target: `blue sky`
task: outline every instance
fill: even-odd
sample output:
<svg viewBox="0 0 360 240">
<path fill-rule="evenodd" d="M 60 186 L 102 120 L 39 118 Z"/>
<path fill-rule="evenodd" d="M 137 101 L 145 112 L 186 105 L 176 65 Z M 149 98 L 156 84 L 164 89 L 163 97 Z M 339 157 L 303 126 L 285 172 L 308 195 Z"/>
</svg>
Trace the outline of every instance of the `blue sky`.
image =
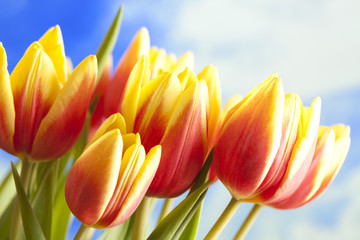
<svg viewBox="0 0 360 240">
<path fill-rule="evenodd" d="M 266 209 L 262 211 L 247 239 L 335 239 L 357 239 L 360 234 L 360 196 L 359 129 L 360 114 L 358 104 L 360 100 L 360 14 L 360 2 L 356 0 L 315 0 L 293 1 L 277 0 L 237 1 L 233 0 L 159 1 L 117 1 L 113 0 L 95 1 L 44 1 L 15 0 L 1 1 L 0 16 L 0 39 L 7 52 L 10 70 L 13 68 L 31 42 L 38 39 L 47 29 L 56 24 L 60 25 L 63 33 L 66 52 L 76 64 L 88 55 L 95 53 L 108 27 L 120 4 L 124 4 L 123 22 L 118 42 L 114 51 L 115 64 L 135 32 L 142 26 L 146 26 L 149 30 L 152 43 L 178 55 L 187 50 L 192 50 L 195 54 L 195 64 L 197 73 L 208 64 L 213 64 L 218 67 L 224 101 L 233 95 L 239 93 L 244 95 L 273 72 L 278 72 L 283 81 L 285 92 L 297 92 L 307 105 L 317 96 L 322 97 L 322 124 L 328 125 L 342 123 L 350 125 L 352 142 L 349 154 L 341 171 L 326 193 L 312 203 L 297 210 L 285 211 Z M 198 238 L 202 239 L 231 197 L 219 181 L 209 192 L 207 196 Z M 244 204 L 239 209 L 221 238 L 231 239 L 249 209 L 249 204 Z M 8 159 L 1 161 L 0 173 L 8 168 Z M 5 158 L 2 152 L 0 157 Z"/>
</svg>

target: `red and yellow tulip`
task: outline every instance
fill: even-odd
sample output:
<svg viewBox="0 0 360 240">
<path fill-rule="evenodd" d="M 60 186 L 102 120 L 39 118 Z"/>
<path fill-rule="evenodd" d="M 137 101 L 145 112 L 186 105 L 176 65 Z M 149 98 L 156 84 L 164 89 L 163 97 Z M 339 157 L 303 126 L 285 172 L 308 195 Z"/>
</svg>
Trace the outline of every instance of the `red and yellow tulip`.
<svg viewBox="0 0 360 240">
<path fill-rule="evenodd" d="M 187 148 L 190 155 L 184 158 L 179 166 L 180 160 L 175 158 L 173 160 L 178 169 L 183 169 L 185 178 L 182 183 L 173 184 L 173 181 L 169 178 L 160 184 L 165 192 L 160 192 L 160 187 L 155 187 L 155 182 L 160 181 L 160 177 L 155 177 L 154 183 L 149 190 L 149 194 L 156 196 L 175 196 L 181 194 L 191 185 L 200 169 L 205 158 L 204 153 L 210 150 L 214 144 L 219 133 L 221 120 L 220 87 L 216 67 L 209 65 L 197 77 L 191 70 L 193 66 L 194 58 L 192 53 L 188 52 L 178 59 L 173 55 L 166 55 L 165 50 L 154 47 L 150 48 L 150 42 L 147 30 L 143 27 L 137 34 L 121 59 L 116 72 L 109 85 L 105 98 L 105 116 L 119 111 L 126 119 L 128 131 L 140 132 L 146 149 L 159 144 L 164 145 L 167 140 L 167 145 L 171 145 L 165 136 L 165 132 L 168 127 L 170 120 L 180 96 L 185 95 L 181 98 L 184 103 L 179 103 L 179 109 L 175 111 L 189 111 L 188 114 L 199 114 L 195 122 L 188 117 L 181 125 L 179 119 L 173 119 L 171 124 L 179 125 L 175 128 L 183 128 L 177 134 L 186 135 L 187 128 L 193 124 L 198 125 L 195 131 L 193 125 L 189 131 L 198 133 L 194 142 L 186 140 L 183 146 L 179 147 L 177 151 Z M 199 159 L 192 163 L 194 171 L 185 171 L 184 166 L 189 163 L 191 158 Z M 175 147 L 171 146 L 168 154 L 165 149 L 162 156 L 167 156 Z M 168 163 L 160 164 L 159 170 L 165 167 Z M 170 191 L 170 185 L 176 186 Z M 172 134 L 169 129 L 166 134 Z M 201 107 L 197 107 L 200 103 Z"/>
<path fill-rule="evenodd" d="M 123 222 L 131 216 L 143 198 L 157 170 L 160 160 L 161 150 L 161 146 L 155 146 L 145 153 L 145 148 L 142 146 L 139 134 L 126 133 L 126 126 L 123 117 L 119 114 L 115 114 L 111 116 L 102 124 L 88 144 L 82 154 L 71 169 L 66 183 L 65 194 L 66 200 L 71 211 L 82 223 L 97 228 L 108 228 L 118 225 Z"/>
<path fill-rule="evenodd" d="M 95 56 L 89 56 L 80 63 L 69 76 L 60 27 L 56 26 L 48 30 L 39 41 L 31 44 L 9 77 L 7 66 L 7 56 L 1 43 L 0 46 L 0 127 L 0 147 L 6 151 L 21 158 L 28 157 L 34 160 L 48 160 L 56 158 L 62 155 L 70 149 L 76 141 L 83 127 L 97 71 L 97 62 Z"/>
<path fill-rule="evenodd" d="M 167 55 L 165 50 L 154 47 L 150 47 L 150 39 L 148 31 L 144 26 L 137 32 L 118 63 L 114 76 L 110 77 L 107 73 L 110 73 L 112 65 L 108 64 L 106 67 L 106 74 L 103 74 L 99 83 L 103 88 L 106 84 L 106 90 L 97 91 L 100 95 L 100 99 L 97 104 L 91 120 L 91 132 L 95 132 L 96 130 L 101 124 L 104 119 L 114 113 L 119 112 L 119 108 L 124 98 L 124 90 L 127 86 L 130 73 L 139 59 L 144 55 L 149 59 L 151 71 L 151 78 L 155 77 L 159 72 L 168 71 L 179 73 L 185 69 L 185 67 L 193 68 L 194 57 L 191 52 L 187 52 L 177 60 L 173 54 Z"/>
<path fill-rule="evenodd" d="M 138 31 L 120 60 L 115 73 L 111 80 L 105 96 L 105 117 L 119 111 L 119 108 L 124 98 L 124 92 L 128 82 L 129 76 L 133 68 L 143 55 L 149 59 L 151 70 L 151 78 L 154 78 L 159 72 L 168 71 L 179 73 L 185 69 L 185 67 L 193 67 L 194 58 L 192 53 L 190 52 L 185 53 L 178 61 L 174 55 L 167 55 L 164 49 L 159 49 L 155 47 L 150 47 L 150 37 L 147 29 L 143 27 Z"/>
<path fill-rule="evenodd" d="M 225 119 L 224 125 L 214 152 L 214 167 L 219 178 L 229 190 L 235 199 L 268 205 L 279 208 L 291 208 L 300 206 L 314 198 L 325 188 L 338 170 L 346 155 L 350 143 L 349 128 L 341 125 L 330 128 L 321 127 L 319 132 L 320 110 L 320 99 L 316 97 L 310 108 L 304 108 L 299 97 L 293 93 L 284 95 L 280 80 L 274 73 L 265 81 L 249 93 L 242 101 L 229 111 Z"/>
<path fill-rule="evenodd" d="M 117 112 L 118 104 L 122 101 L 123 97 L 123 93 L 131 71 L 138 60 L 143 54 L 148 54 L 150 47 L 150 39 L 149 34 L 146 28 L 141 28 L 137 33 L 121 58 L 116 69 L 116 72 L 111 80 L 105 96 L 105 116 L 109 116 L 112 114 Z"/>
<path fill-rule="evenodd" d="M 284 95 L 279 78 L 275 75 L 271 75 L 267 80 L 254 89 L 239 103 L 228 112 L 217 143 L 214 150 L 213 161 L 214 167 L 218 177 L 229 190 L 235 199 L 240 199 L 249 198 L 255 194 L 258 187 L 259 188 L 272 164 L 280 144 L 281 136 L 282 119 L 284 108 Z"/>
<path fill-rule="evenodd" d="M 179 74 L 168 72 L 161 72 L 155 78 L 151 79 L 151 69 L 150 64 L 145 55 L 135 66 L 131 73 L 126 87 L 124 91 L 124 97 L 123 101 L 119 107 L 119 111 L 126 119 L 128 131 L 139 132 L 142 137 L 143 143 L 147 151 L 153 146 L 160 144 L 163 148 L 161 160 L 158 170 L 147 194 L 151 196 L 164 197 L 171 197 L 179 195 L 188 189 L 194 181 L 202 166 L 208 150 L 207 137 L 207 127 L 209 103 L 208 89 L 206 80 L 212 79 L 204 77 L 201 81 L 188 67 Z"/>
</svg>

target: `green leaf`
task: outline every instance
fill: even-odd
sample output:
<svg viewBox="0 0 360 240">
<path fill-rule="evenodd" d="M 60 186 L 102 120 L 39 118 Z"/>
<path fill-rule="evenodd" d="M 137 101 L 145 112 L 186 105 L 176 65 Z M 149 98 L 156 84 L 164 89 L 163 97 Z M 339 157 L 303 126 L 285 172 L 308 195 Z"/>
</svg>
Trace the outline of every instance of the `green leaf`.
<svg viewBox="0 0 360 240">
<path fill-rule="evenodd" d="M 28 200 L 25 192 L 22 186 L 21 180 L 19 175 L 14 164 L 12 162 L 12 170 L 18 197 L 20 210 L 23 223 L 23 225 L 26 237 L 29 240 L 44 240 L 46 239 L 43 233 L 40 225 L 34 213 Z"/>
<path fill-rule="evenodd" d="M 98 72 L 97 81 L 95 85 L 95 88 L 102 73 L 105 64 L 107 60 L 108 55 L 112 52 L 119 34 L 121 24 L 122 16 L 122 6 L 120 6 L 120 7 L 115 18 L 112 23 L 103 41 L 98 50 L 97 54 L 96 54 L 98 62 Z"/>
<path fill-rule="evenodd" d="M 53 224 L 52 230 L 51 237 L 52 240 L 61 240 L 65 239 L 70 219 L 70 209 L 69 209 L 65 199 L 65 189 L 66 179 L 62 179 L 64 180 L 59 184 L 60 186 L 59 190 L 55 196 L 54 203 L 52 224 Z"/>
<path fill-rule="evenodd" d="M 173 237 L 181 226 L 184 220 L 186 220 L 187 215 L 193 211 L 195 212 L 199 206 L 201 201 L 197 201 L 202 198 L 204 192 L 209 186 L 211 182 L 207 182 L 207 183 L 199 187 L 193 192 L 189 195 L 177 206 L 161 221 L 148 238 L 148 240 L 165 239 L 172 239 Z"/>
<path fill-rule="evenodd" d="M 199 207 L 197 209 L 195 213 L 196 214 L 189 214 L 187 218 L 179 229 L 175 235 L 174 239 L 187 240 L 194 240 L 196 237 L 197 230 L 200 218 L 202 206 L 202 202 Z M 181 232 L 181 235 L 178 239 L 177 234 L 180 234 Z M 189 221 L 185 221 L 188 219 L 189 217 Z M 201 201 L 203 200 L 202 198 Z"/>
<path fill-rule="evenodd" d="M 44 234 L 47 239 L 50 239 L 51 234 L 52 222 L 53 200 L 53 195 L 55 179 L 54 170 L 54 162 L 50 162 L 50 163 L 46 165 L 47 169 L 46 173 L 43 175 L 41 175 L 42 179 L 41 183 L 39 185 L 38 191 L 36 195 L 32 204 L 33 209 L 39 222 Z"/>
<path fill-rule="evenodd" d="M 9 199 L 11 200 L 11 201 L 3 212 L 0 219 L 0 239 L 8 239 L 9 234 L 11 225 L 11 220 L 13 212 L 14 207 L 15 197 Z"/>
<path fill-rule="evenodd" d="M 10 204 L 11 204 L 16 194 L 16 191 L 15 186 L 13 180 L 12 171 L 10 170 L 6 177 L 4 179 L 0 186 L 0 215 L 2 215 L 7 209 L 9 205 Z M 16 165 L 17 169 L 20 169 L 21 163 L 21 161 L 19 161 Z"/>
<path fill-rule="evenodd" d="M 35 198 L 42 187 L 43 187 L 44 181 L 45 176 L 48 174 L 49 168 L 53 166 L 54 162 L 55 161 L 52 161 L 48 162 L 36 162 L 36 164 L 33 164 L 32 169 L 31 177 L 28 192 L 28 198 L 30 203 L 33 203 Z"/>
</svg>

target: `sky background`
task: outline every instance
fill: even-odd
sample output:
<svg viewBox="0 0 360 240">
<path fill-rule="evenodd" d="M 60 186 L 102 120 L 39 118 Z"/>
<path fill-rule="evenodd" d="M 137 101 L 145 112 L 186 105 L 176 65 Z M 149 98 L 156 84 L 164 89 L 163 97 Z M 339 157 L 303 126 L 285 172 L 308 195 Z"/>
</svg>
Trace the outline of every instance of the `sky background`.
<svg viewBox="0 0 360 240">
<path fill-rule="evenodd" d="M 234 94 L 244 95 L 273 72 L 278 72 L 282 79 L 285 91 L 298 93 L 307 106 L 317 96 L 322 97 L 322 124 L 327 125 L 342 123 L 350 125 L 352 141 L 349 154 L 338 176 L 330 187 L 320 198 L 305 206 L 295 210 L 283 211 L 267 208 L 263 209 L 246 239 L 282 239 L 286 240 L 309 239 L 358 239 L 360 235 L 360 157 L 359 112 L 360 89 L 360 0 L 315 0 L 293 1 L 277 0 L 237 1 L 233 0 L 161 1 L 130 0 L 122 1 L 109 0 L 91 1 L 0 0 L 0 39 L 7 53 L 10 73 L 30 44 L 39 38 L 52 26 L 59 24 L 62 30 L 66 54 L 71 57 L 75 66 L 88 55 L 96 52 L 120 4 L 124 5 L 123 20 L 119 38 L 113 54 L 115 65 L 128 43 L 139 28 L 145 25 L 149 30 L 152 44 L 179 55 L 188 50 L 194 51 L 195 57 L 195 71 L 200 72 L 207 64 L 213 64 L 218 67 L 222 91 L 223 102 Z M 230 199 L 230 195 L 219 181 L 209 191 L 206 197 L 198 238 L 202 239 L 221 213 Z M 251 204 L 242 204 L 219 239 L 231 239 L 250 209 Z M 10 156 L 0 151 L 0 175 L 9 169 Z"/>
</svg>

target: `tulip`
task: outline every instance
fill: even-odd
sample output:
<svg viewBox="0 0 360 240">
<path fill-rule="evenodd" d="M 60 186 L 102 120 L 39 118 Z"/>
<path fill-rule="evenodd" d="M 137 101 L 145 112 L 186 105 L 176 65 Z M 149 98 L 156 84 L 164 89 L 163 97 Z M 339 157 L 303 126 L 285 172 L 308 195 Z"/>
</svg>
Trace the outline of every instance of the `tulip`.
<svg viewBox="0 0 360 240">
<path fill-rule="evenodd" d="M 256 192 L 257 196 L 249 201 L 258 202 L 265 202 L 280 201 L 285 198 L 294 193 L 306 176 L 311 164 L 315 149 L 319 126 L 320 112 L 320 98 L 315 99 L 310 109 L 304 108 L 299 98 L 294 94 L 287 94 L 285 100 L 285 105 L 283 121 L 281 144 L 271 167 L 268 172 L 266 177 Z"/>
<path fill-rule="evenodd" d="M 281 140 L 282 119 L 284 110 L 284 95 L 279 78 L 274 73 L 265 81 L 254 89 L 239 103 L 228 112 L 224 120 L 224 124 L 221 131 L 219 138 L 214 150 L 213 161 L 216 173 L 219 178 L 237 200 L 251 197 L 261 184 L 272 164 Z"/>
<path fill-rule="evenodd" d="M 83 127 L 92 92 L 97 70 L 96 56 L 89 56 L 81 62 L 69 76 L 68 65 L 65 55 L 60 27 L 56 26 L 47 31 L 38 42 L 31 44 L 9 77 L 7 69 L 7 56 L 1 43 L 0 46 L 0 129 L 1 133 L 0 140 L 0 147 L 6 151 L 21 158 L 29 158 L 41 161 L 54 159 L 64 154 L 73 146 L 81 132 Z"/>
<path fill-rule="evenodd" d="M 261 203 L 255 204 L 253 208 L 237 233 L 234 239 L 243 239 L 257 216 L 262 206 L 268 206 L 280 209 L 287 209 L 300 207 L 316 198 L 324 191 L 334 178 L 339 170 L 348 152 L 350 144 L 350 127 L 340 124 L 330 127 L 321 126 L 319 129 L 316 145 L 309 169 L 306 171 L 306 175 L 292 194 L 279 198 L 281 195 L 273 194 L 278 192 L 285 185 L 282 183 L 274 182 L 277 183 L 265 191 L 272 193 L 272 194 L 262 194 L 255 199 Z M 288 174 L 291 170 L 287 170 L 282 182 L 286 182 Z M 281 170 L 279 174 L 283 174 Z M 278 175 L 276 179 L 280 179 Z"/>
<path fill-rule="evenodd" d="M 337 126 L 330 129 L 322 127 L 319 132 L 320 110 L 321 101 L 317 97 L 313 102 L 310 108 L 303 107 L 300 98 L 295 94 L 283 94 L 280 78 L 276 74 L 272 74 L 268 79 L 254 89 L 239 103 L 232 108 L 227 114 L 217 143 L 215 147 L 213 157 L 215 170 L 219 178 L 230 192 L 233 198 L 220 218 L 209 233 L 207 239 L 216 236 L 229 219 L 229 214 L 234 212 L 240 202 L 245 201 L 284 209 L 298 207 L 313 199 L 323 191 L 338 170 L 347 153 L 350 143 L 349 128 L 344 126 Z M 260 205 L 256 205 L 236 237 L 242 236 L 248 230 L 249 224 L 257 214 Z M 334 147 L 334 141 L 340 142 Z"/>
<path fill-rule="evenodd" d="M 146 28 L 141 28 L 137 33 L 121 58 L 117 67 L 114 76 L 110 82 L 109 86 L 106 93 L 105 100 L 105 115 L 109 116 L 117 111 L 118 106 L 123 97 L 123 92 L 125 88 L 128 78 L 132 69 L 140 57 L 145 54 L 148 54 L 150 47 L 150 41 L 149 34 Z"/>
<path fill-rule="evenodd" d="M 281 201 L 294 193 L 306 176 L 311 164 L 315 149 L 319 126 L 320 112 L 320 98 L 315 99 L 312 105 L 309 109 L 303 107 L 300 98 L 294 94 L 283 95 L 279 77 L 273 74 L 270 78 L 256 88 L 241 102 L 231 110 L 227 117 L 226 122 L 219 138 L 214 154 L 215 169 L 219 177 L 232 194 L 235 199 L 258 203 L 268 203 Z"/>
<path fill-rule="evenodd" d="M 119 62 L 114 75 L 110 81 L 108 88 L 105 95 L 105 104 L 104 115 L 107 117 L 114 113 L 119 112 L 119 108 L 124 98 L 124 91 L 127 86 L 130 73 L 137 62 L 145 55 L 150 60 L 151 74 L 151 78 L 154 78 L 160 72 L 164 72 L 171 71 L 175 73 L 179 73 L 185 69 L 185 67 L 193 67 L 194 58 L 192 52 L 186 52 L 178 61 L 174 55 L 167 55 L 164 49 L 159 49 L 155 47 L 150 48 L 150 37 L 147 29 L 143 27 L 136 34 L 125 52 Z M 146 85 L 143 80 L 143 85 Z"/>
<path fill-rule="evenodd" d="M 156 47 L 151 47 L 149 53 L 148 57 L 150 62 L 151 74 L 152 78 L 156 77 L 159 74 L 163 72 L 173 72 L 174 74 L 178 74 L 182 72 L 186 67 L 193 69 L 194 65 L 194 57 L 193 53 L 189 51 L 185 53 L 178 59 L 177 59 L 175 55 L 171 54 L 167 55 L 165 50 L 161 48 L 162 49 L 160 49 Z"/>
<path fill-rule="evenodd" d="M 207 153 L 207 119 L 209 104 L 208 89 L 205 80 L 198 80 L 195 74 L 187 68 L 183 72 L 178 75 L 170 72 L 163 72 L 150 81 L 151 75 L 150 65 L 145 55 L 135 66 L 131 73 L 126 87 L 124 91 L 124 99 L 120 106 L 119 111 L 124 117 L 127 123 L 127 131 L 139 132 L 142 137 L 143 144 L 147 151 L 152 147 L 159 144 L 163 147 L 163 150 L 159 168 L 149 189 L 146 195 L 161 197 L 174 197 L 184 192 L 192 185 L 202 166 Z"/>
<path fill-rule="evenodd" d="M 216 67 L 209 65 L 197 76 L 190 71 L 193 67 L 194 57 L 191 52 L 187 52 L 178 59 L 173 55 L 166 55 L 165 49 L 159 49 L 155 47 L 150 48 L 149 37 L 146 29 L 142 28 L 135 37 L 120 61 L 115 74 L 109 85 L 105 98 L 105 116 L 119 111 L 127 121 L 127 131 L 140 133 L 143 139 L 144 145 L 147 150 L 153 146 L 160 144 L 163 138 L 173 110 L 175 104 L 178 100 L 181 92 L 183 92 L 196 82 L 200 87 L 202 96 L 206 92 L 210 97 L 206 96 L 206 108 L 200 111 L 205 112 L 207 116 L 200 121 L 206 120 L 199 129 L 207 129 L 206 131 L 200 130 L 201 134 L 197 138 L 196 142 L 202 142 L 201 146 L 198 151 L 199 160 L 194 165 L 194 171 L 189 171 L 190 177 L 186 177 L 182 184 L 177 184 L 177 186 L 182 186 L 178 189 L 172 188 L 172 192 L 166 189 L 170 187 L 170 181 L 167 182 L 168 187 L 164 187 L 164 192 L 151 192 L 155 185 L 150 186 L 149 194 L 156 196 L 175 196 L 181 194 L 191 185 L 200 169 L 204 160 L 203 151 L 209 152 L 213 146 L 220 131 L 221 121 L 221 99 L 219 83 Z M 152 107 L 144 106 L 145 101 L 149 100 L 152 94 L 159 96 L 159 91 L 168 95 L 163 99 L 158 99 L 152 98 L 153 104 L 146 104 Z M 152 111 L 160 107 L 159 116 L 152 116 Z M 207 146 L 204 146 L 205 143 L 201 136 L 207 137 Z M 148 109 L 145 116 L 141 108 Z M 165 106 L 157 106 L 161 103 L 167 102 Z M 156 123 L 160 116 L 162 124 Z M 145 54 L 143 58 L 138 58 L 141 53 Z M 191 158 L 188 158 L 182 162 L 185 164 Z M 152 118 L 151 123 L 145 122 Z M 139 62 L 135 66 L 135 59 Z M 180 76 L 175 81 L 176 75 Z M 191 123 L 183 123 L 184 126 Z M 131 66 L 133 66 L 131 73 L 130 72 Z M 194 151 L 189 149 L 189 152 Z"/>
<path fill-rule="evenodd" d="M 310 167 L 305 178 L 295 192 L 286 198 L 280 201 L 276 201 L 264 203 L 272 207 L 284 209 L 295 208 L 302 206 L 318 197 L 327 187 L 333 180 L 340 168 L 348 152 L 350 144 L 350 127 L 343 125 L 334 125 L 336 126 L 329 127 L 321 126 L 319 130 L 315 151 Z"/>
<path fill-rule="evenodd" d="M 114 114 L 107 119 L 100 127 L 89 142 L 82 154 L 71 169 L 68 176 L 65 189 L 65 197 L 68 205 L 73 214 L 84 224 L 96 228 L 109 228 L 120 224 L 130 217 L 138 206 L 143 198 L 156 172 L 160 161 L 161 147 L 157 146 L 151 148 L 147 154 L 141 143 L 139 134 L 126 133 L 126 126 L 123 117 L 119 114 Z"/>
</svg>

